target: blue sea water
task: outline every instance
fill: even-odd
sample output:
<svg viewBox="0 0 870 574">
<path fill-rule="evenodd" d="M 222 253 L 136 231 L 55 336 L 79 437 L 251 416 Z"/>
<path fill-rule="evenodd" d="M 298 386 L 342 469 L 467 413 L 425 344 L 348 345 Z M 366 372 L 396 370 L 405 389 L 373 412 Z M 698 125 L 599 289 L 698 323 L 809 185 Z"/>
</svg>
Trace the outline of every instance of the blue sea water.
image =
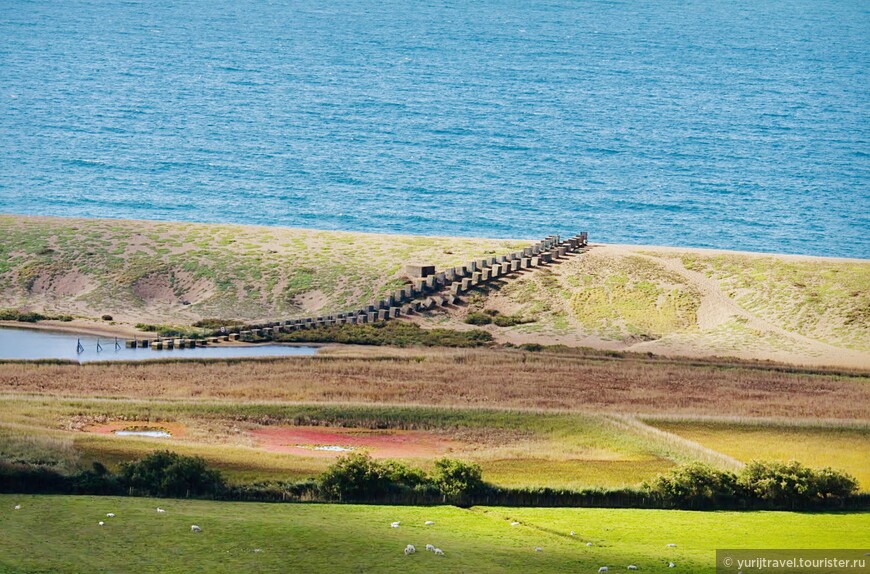
<svg viewBox="0 0 870 574">
<path fill-rule="evenodd" d="M 418 234 L 523 237 L 588 230 L 592 241 L 678 245 L 870 258 L 870 80 L 870 4 L 865 0 L 429 0 L 263 0 L 0 0 L 0 212 L 243 223 Z"/>
</svg>

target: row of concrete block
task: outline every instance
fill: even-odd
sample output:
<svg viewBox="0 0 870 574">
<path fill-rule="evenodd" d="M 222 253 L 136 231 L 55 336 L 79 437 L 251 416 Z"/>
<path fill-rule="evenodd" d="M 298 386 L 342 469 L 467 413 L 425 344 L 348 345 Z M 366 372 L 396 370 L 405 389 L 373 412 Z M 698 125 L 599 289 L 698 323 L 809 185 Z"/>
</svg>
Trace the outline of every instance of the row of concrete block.
<svg viewBox="0 0 870 574">
<path fill-rule="evenodd" d="M 363 308 L 352 311 L 310 318 L 303 318 L 248 326 L 245 330 L 222 333 L 215 342 L 222 340 L 254 340 L 273 337 L 275 333 L 287 332 L 333 325 L 374 323 L 441 306 L 456 304 L 461 294 L 499 277 L 558 261 L 586 245 L 587 237 L 585 232 L 564 241 L 557 235 L 550 236 L 528 248 L 503 256 L 486 258 L 420 278 L 382 299 Z"/>
</svg>

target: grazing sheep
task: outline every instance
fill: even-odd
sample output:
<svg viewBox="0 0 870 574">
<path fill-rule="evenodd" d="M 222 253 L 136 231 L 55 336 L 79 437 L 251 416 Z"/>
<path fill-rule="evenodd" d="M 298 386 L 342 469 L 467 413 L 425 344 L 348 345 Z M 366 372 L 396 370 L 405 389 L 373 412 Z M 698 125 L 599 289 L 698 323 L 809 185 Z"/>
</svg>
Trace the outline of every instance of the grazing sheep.
<svg viewBox="0 0 870 574">
<path fill-rule="evenodd" d="M 570 531 L 570 536 L 573 536 L 571 537 L 575 536 L 575 531 L 571 530 L 573 531 Z"/>
<path fill-rule="evenodd" d="M 599 574 L 608 572 L 609 570 L 610 569 L 606 566 L 603 566 L 598 569 Z"/>
<path fill-rule="evenodd" d="M 676 566 L 674 562 L 669 562 L 668 567 L 670 568 L 674 568 Z"/>
<path fill-rule="evenodd" d="M 426 526 L 430 526 L 435 524 L 435 522 L 433 521 L 427 521 L 424 523 Z"/>
<path fill-rule="evenodd" d="M 156 508 L 157 513 L 163 513 L 167 512 L 163 509 L 158 507 L 157 510 Z"/>
<path fill-rule="evenodd" d="M 191 531 L 194 533 L 198 533 L 202 532 L 202 528 L 199 526 L 195 524 L 193 525 L 191 525 Z"/>
<path fill-rule="evenodd" d="M 637 570 L 638 568 L 636 565 L 632 564 L 630 565 L 628 565 L 627 569 L 630 570 Z"/>
<path fill-rule="evenodd" d="M 98 524 L 99 526 L 103 526 L 104 525 L 104 521 L 99 521 Z"/>
<path fill-rule="evenodd" d="M 400 522 L 398 521 L 394 522 L 392 522 L 391 525 L 392 528 L 399 528 L 400 526 Z"/>
<path fill-rule="evenodd" d="M 668 546 L 666 547 L 671 548 L 676 548 L 677 546 L 677 544 L 671 543 L 666 545 Z"/>
<path fill-rule="evenodd" d="M 434 551 L 435 555 L 444 556 L 444 551 L 439 548 L 435 548 Z"/>
<path fill-rule="evenodd" d="M 587 542 L 586 545 L 588 547 L 592 547 L 593 545 L 593 543 L 591 542 Z"/>
<path fill-rule="evenodd" d="M 516 521 L 512 521 L 514 522 L 511 522 L 511 526 L 516 526 L 520 525 L 520 522 Z"/>
<path fill-rule="evenodd" d="M 116 517 L 115 516 L 115 514 L 113 513 L 107 513 L 106 516 L 110 518 Z"/>
<path fill-rule="evenodd" d="M 18 505 L 15 505 L 14 510 L 19 510 L 21 509 L 21 505 L 20 504 L 16 504 Z"/>
<path fill-rule="evenodd" d="M 540 547 L 535 547 L 535 552 L 542 552 L 542 548 Z"/>
<path fill-rule="evenodd" d="M 404 553 L 406 556 L 412 554 L 416 552 L 416 548 L 413 545 L 409 544 L 404 548 Z"/>
<path fill-rule="evenodd" d="M 431 544 L 427 544 L 426 546 L 426 550 L 429 551 L 434 551 L 436 548 Z"/>
</svg>

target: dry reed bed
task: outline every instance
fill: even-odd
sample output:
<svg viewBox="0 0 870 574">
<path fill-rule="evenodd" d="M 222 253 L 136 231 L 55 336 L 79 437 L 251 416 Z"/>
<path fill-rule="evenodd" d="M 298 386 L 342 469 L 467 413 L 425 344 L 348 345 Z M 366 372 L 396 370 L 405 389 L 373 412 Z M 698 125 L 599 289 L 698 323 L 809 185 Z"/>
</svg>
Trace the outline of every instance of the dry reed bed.
<svg viewBox="0 0 870 574">
<path fill-rule="evenodd" d="M 653 414 L 842 419 L 870 419 L 870 375 L 854 376 L 782 372 L 754 367 L 674 364 L 632 358 L 610 360 L 497 350 L 422 351 L 404 356 L 354 358 L 329 356 L 255 361 L 207 361 L 164 363 L 64 365 L 10 363 L 0 364 L 0 393 L 104 397 L 250 400 L 259 401 L 394 404 L 551 410 L 571 410 Z"/>
</svg>

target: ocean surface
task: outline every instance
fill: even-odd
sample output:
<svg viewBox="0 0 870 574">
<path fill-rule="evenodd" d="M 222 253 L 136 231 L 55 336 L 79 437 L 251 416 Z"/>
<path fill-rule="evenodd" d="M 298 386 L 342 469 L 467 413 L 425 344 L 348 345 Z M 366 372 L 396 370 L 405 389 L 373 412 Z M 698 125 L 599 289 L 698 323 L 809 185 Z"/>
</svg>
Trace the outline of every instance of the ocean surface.
<svg viewBox="0 0 870 574">
<path fill-rule="evenodd" d="M 271 0 L 0 0 L 0 213 L 226 222 L 382 232 L 523 238 L 588 230 L 591 241 L 675 245 L 870 258 L 870 3 L 865 0 L 544 0 L 428 0 Z"/>
</svg>

